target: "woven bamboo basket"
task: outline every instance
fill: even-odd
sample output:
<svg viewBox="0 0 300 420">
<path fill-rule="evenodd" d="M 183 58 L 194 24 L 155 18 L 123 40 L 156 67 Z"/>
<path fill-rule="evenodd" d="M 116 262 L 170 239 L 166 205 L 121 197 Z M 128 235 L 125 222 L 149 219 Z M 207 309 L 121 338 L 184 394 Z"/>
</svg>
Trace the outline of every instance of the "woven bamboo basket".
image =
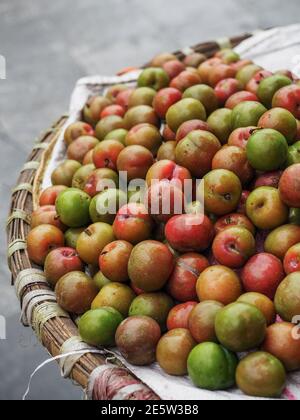
<svg viewBox="0 0 300 420">
<path fill-rule="evenodd" d="M 61 361 L 62 348 L 66 355 L 67 343 L 75 342 L 78 351 L 68 367 L 64 366 L 63 373 L 88 392 L 88 398 L 98 400 L 124 399 L 131 400 L 158 400 L 159 398 L 151 389 L 142 384 L 131 372 L 121 365 L 109 352 L 93 349 L 80 342 L 75 321 L 58 307 L 54 300 L 53 293 L 46 283 L 41 268 L 33 265 L 28 256 L 26 249 L 26 239 L 30 229 L 30 217 L 39 197 L 41 181 L 46 167 L 60 133 L 68 117 L 64 115 L 40 136 L 20 173 L 16 188 L 12 190 L 12 195 L 9 218 L 7 224 L 8 262 L 12 275 L 12 284 L 16 286 L 23 312 L 29 303 L 34 306 L 34 319 L 28 320 L 23 313 L 23 322 L 25 326 L 32 326 L 41 343 L 53 357 Z M 182 61 L 186 55 L 196 51 L 210 57 L 221 48 L 228 47 L 234 47 L 252 35 L 246 34 L 229 39 L 203 43 L 173 53 Z M 126 395 L 121 393 L 126 379 L 126 386 L 132 387 Z M 38 290 L 39 299 L 31 300 L 32 292 Z M 104 87 L 99 86 L 100 93 Z M 39 316 L 43 312 L 43 317 Z"/>
</svg>

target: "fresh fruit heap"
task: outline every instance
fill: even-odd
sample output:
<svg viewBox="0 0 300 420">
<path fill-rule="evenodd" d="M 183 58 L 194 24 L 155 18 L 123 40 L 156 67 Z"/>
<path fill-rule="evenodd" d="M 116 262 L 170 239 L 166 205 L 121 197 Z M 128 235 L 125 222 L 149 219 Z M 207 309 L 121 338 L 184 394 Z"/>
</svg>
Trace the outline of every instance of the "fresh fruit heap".
<svg viewBox="0 0 300 420">
<path fill-rule="evenodd" d="M 200 54 L 191 54 L 181 63 L 173 55 L 165 54 L 155 57 L 150 67 L 141 72 L 136 89 L 123 85 L 110 88 L 105 97 L 91 97 L 83 111 L 83 121 L 72 124 L 64 131 L 68 157 L 52 174 L 52 186 L 41 193 L 39 209 L 32 214 L 32 229 L 28 236 L 28 252 L 32 261 L 44 267 L 49 284 L 55 288 L 58 302 L 67 311 L 80 316 L 79 331 L 85 342 L 97 346 L 117 346 L 127 361 L 135 365 L 150 365 L 156 360 L 164 371 L 171 375 L 189 375 L 195 386 L 210 390 L 228 389 L 236 385 L 250 396 L 279 397 L 285 387 L 286 372 L 300 370 L 300 339 L 296 324 L 300 310 L 300 84 L 289 71 L 269 72 L 247 60 L 241 60 L 233 50 L 222 50 L 209 60 Z M 202 203 L 191 201 L 182 215 L 176 212 L 175 201 L 186 201 L 181 182 L 203 178 L 205 215 L 198 213 Z M 127 172 L 127 182 L 137 179 L 146 179 L 148 189 L 144 197 L 137 190 L 126 193 L 118 185 L 120 172 Z M 115 211 L 100 211 L 101 203 L 116 202 Z M 169 212 L 162 211 L 162 196 L 169 195 Z M 239 360 L 237 353 L 253 351 L 250 355 Z M 154 214 L 148 210 L 155 204 L 160 210 Z"/>
</svg>

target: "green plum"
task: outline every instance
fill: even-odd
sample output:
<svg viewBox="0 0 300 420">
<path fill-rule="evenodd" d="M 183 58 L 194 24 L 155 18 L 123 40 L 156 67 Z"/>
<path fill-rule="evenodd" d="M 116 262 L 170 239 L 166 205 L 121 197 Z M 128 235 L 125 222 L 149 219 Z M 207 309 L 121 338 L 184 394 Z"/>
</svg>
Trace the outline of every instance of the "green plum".
<svg viewBox="0 0 300 420">
<path fill-rule="evenodd" d="M 152 106 L 154 98 L 156 94 L 156 90 L 150 87 L 140 87 L 136 89 L 132 92 L 132 93 L 129 100 L 129 108 L 141 105 L 145 105 Z M 157 68 L 156 71 L 158 70 Z"/>
<path fill-rule="evenodd" d="M 161 327 L 162 331 L 166 330 L 166 323 L 168 315 L 174 304 L 173 300 L 165 293 L 160 292 L 156 293 L 145 293 L 140 295 L 134 299 L 129 310 L 129 316 L 147 316 L 155 320 Z"/>
<path fill-rule="evenodd" d="M 294 164 L 299 164 L 300 162 L 300 141 L 297 141 L 297 142 L 290 146 L 288 149 L 287 161 L 286 162 L 287 166 L 290 166 Z"/>
<path fill-rule="evenodd" d="M 83 190 L 87 181 L 87 180 L 94 170 L 96 169 L 94 164 L 87 164 L 78 169 L 74 175 L 72 181 L 72 186 L 73 188 L 77 188 Z"/>
<path fill-rule="evenodd" d="M 261 103 L 254 101 L 245 101 L 235 106 L 232 112 L 232 130 L 239 128 L 253 126 L 257 126 L 259 121 L 262 116 L 267 110 Z"/>
<path fill-rule="evenodd" d="M 99 271 L 94 275 L 93 280 L 94 283 L 99 290 L 99 291 L 106 285 L 110 283 L 111 283 L 111 281 L 105 277 L 101 271 Z"/>
<path fill-rule="evenodd" d="M 250 64 L 240 69 L 242 70 L 239 70 L 236 76 L 237 80 L 239 80 L 242 84 L 245 87 L 252 77 L 262 69 L 260 66 L 254 64 Z"/>
<path fill-rule="evenodd" d="M 167 124 L 173 132 L 176 132 L 181 125 L 185 122 L 191 120 L 196 119 L 206 121 L 206 111 L 204 105 L 199 101 L 195 99 L 191 98 L 186 98 L 176 103 L 170 107 L 166 115 Z"/>
<path fill-rule="evenodd" d="M 126 128 L 126 125 L 123 119 L 119 116 L 115 115 L 111 115 L 104 118 L 99 121 L 96 126 L 95 132 L 96 136 L 100 141 L 104 140 L 104 139 L 111 131 L 122 128 Z"/>
<path fill-rule="evenodd" d="M 264 105 L 269 108 L 271 108 L 272 104 L 272 100 L 276 92 L 283 87 L 287 86 L 292 84 L 292 81 L 287 77 L 283 75 L 278 74 L 266 78 L 261 81 L 258 89 L 257 94 L 259 98 Z"/>
<path fill-rule="evenodd" d="M 300 272 L 295 272 L 290 274 L 282 281 L 277 290 L 275 297 L 275 306 L 276 310 L 279 315 L 284 321 L 293 322 L 294 317 L 299 316 L 300 312 Z"/>
<path fill-rule="evenodd" d="M 194 385 L 200 388 L 214 391 L 217 390 L 224 390 L 234 386 L 236 369 L 238 364 L 238 359 L 236 355 L 218 344 L 210 342 L 206 342 L 198 345 L 192 350 L 188 358 L 188 373 Z"/>
<path fill-rule="evenodd" d="M 210 128 L 223 145 L 224 144 L 227 143 L 229 137 L 233 130 L 232 127 L 232 110 L 226 108 L 222 108 L 213 112 L 208 118 L 207 122 Z"/>
<path fill-rule="evenodd" d="M 157 91 L 168 86 L 170 81 L 168 74 L 161 68 L 151 67 L 144 70 L 143 70 L 138 79 L 138 86 L 139 88 L 144 87 L 148 87 L 153 89 Z"/>
<path fill-rule="evenodd" d="M 118 129 L 113 130 L 106 135 L 104 139 L 105 140 L 116 140 L 120 142 L 125 146 L 125 139 L 129 131 L 123 128 L 120 128 Z"/>
<path fill-rule="evenodd" d="M 112 308 L 108 307 L 105 307 L 97 309 L 88 311 L 81 318 L 79 322 L 79 331 L 80 335 L 87 344 L 97 346 L 111 346 L 115 344 L 115 334 L 118 327 L 121 323 L 123 319 L 122 315 L 116 310 Z"/>
<path fill-rule="evenodd" d="M 241 352 L 248 351 L 260 345 L 264 341 L 267 326 L 265 317 L 259 309 L 253 305 L 245 303 L 237 302 L 229 305 L 219 311 L 216 316 L 215 325 L 217 338 L 222 345 L 228 349 L 235 352 Z"/>
<path fill-rule="evenodd" d="M 213 88 L 209 86 L 204 84 L 199 84 L 201 85 L 195 85 L 187 89 L 186 90 L 183 95 L 183 99 L 190 98 L 196 99 L 197 100 L 201 102 L 204 106 L 206 110 L 208 115 L 210 114 L 217 109 L 219 105 L 218 100 L 218 99 Z"/>
<path fill-rule="evenodd" d="M 51 180 L 53 185 L 63 185 L 69 187 L 73 186 L 72 185 L 72 180 L 76 172 L 80 169 L 82 165 L 77 161 L 73 160 L 65 160 L 65 161 L 58 165 L 51 175 Z"/>
<path fill-rule="evenodd" d="M 279 169 L 285 164 L 288 154 L 288 145 L 284 136 L 276 130 L 270 129 L 262 129 L 254 132 L 247 142 L 247 157 L 252 167 L 260 171 L 271 171 Z"/>
<path fill-rule="evenodd" d="M 89 195 L 82 191 L 78 189 L 74 188 L 70 188 L 59 194 L 56 203 L 56 209 L 57 213 L 61 220 L 65 225 L 69 227 L 74 228 L 82 227 L 88 225 L 90 221 L 89 210 L 90 203 L 91 199 Z"/>
<path fill-rule="evenodd" d="M 82 228 L 69 228 L 65 233 L 65 242 L 66 246 L 76 249 L 77 243 L 77 241 L 80 235 L 85 229 L 85 227 L 80 227 Z"/>
<path fill-rule="evenodd" d="M 290 224 L 299 225 L 300 227 L 300 208 L 290 208 L 289 217 L 289 222 Z"/>
<path fill-rule="evenodd" d="M 115 216 L 121 206 L 127 204 L 127 195 L 123 191 L 116 189 L 107 189 L 94 197 L 91 201 L 89 209 L 91 219 L 93 223 L 100 222 L 111 224 L 114 222 Z"/>
</svg>

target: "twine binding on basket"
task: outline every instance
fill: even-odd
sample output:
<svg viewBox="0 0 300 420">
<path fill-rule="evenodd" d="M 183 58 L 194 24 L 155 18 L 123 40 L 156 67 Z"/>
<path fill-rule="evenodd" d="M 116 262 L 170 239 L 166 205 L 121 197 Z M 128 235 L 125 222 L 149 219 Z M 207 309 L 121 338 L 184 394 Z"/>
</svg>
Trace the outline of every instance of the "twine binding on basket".
<svg viewBox="0 0 300 420">
<path fill-rule="evenodd" d="M 20 171 L 23 172 L 27 170 L 37 170 L 39 168 L 40 164 L 40 162 L 38 161 L 30 161 L 26 163 L 24 164 L 26 165 L 24 165 L 22 170 Z"/>
<path fill-rule="evenodd" d="M 31 326 L 36 333 L 40 341 L 41 341 L 42 330 L 46 322 L 57 317 L 70 318 L 69 314 L 62 309 L 57 303 L 55 293 L 49 289 L 44 272 L 38 269 L 27 269 L 19 273 L 16 280 L 15 285 L 17 296 L 22 302 L 22 308 L 21 317 L 22 321 L 25 326 Z M 32 290 L 23 296 L 26 287 L 37 285 L 42 285 L 47 287 L 40 289 Z"/>
<path fill-rule="evenodd" d="M 42 270 L 38 269 L 30 268 L 32 269 L 26 269 L 21 271 L 18 275 L 15 281 L 15 286 L 17 297 L 21 300 L 24 292 L 27 287 L 37 285 L 48 285 L 45 274 Z"/>
<path fill-rule="evenodd" d="M 182 49 L 181 52 L 183 55 L 187 56 L 194 53 L 195 52 L 194 49 L 193 49 L 190 47 L 186 47 Z"/>
<path fill-rule="evenodd" d="M 42 137 L 44 139 L 49 135 L 56 132 L 57 130 L 57 128 L 52 126 L 53 127 L 47 128 L 49 129 L 44 130 L 38 138 L 36 138 L 35 142 L 39 144 L 41 143 L 38 143 Z"/>
<path fill-rule="evenodd" d="M 48 147 L 48 144 L 47 143 L 39 142 L 41 143 L 37 143 L 33 146 L 33 150 L 44 149 L 45 151 Z"/>
<path fill-rule="evenodd" d="M 34 306 L 42 302 L 48 301 L 52 301 L 56 302 L 56 297 L 54 292 L 50 290 L 44 289 L 46 290 L 39 289 L 38 290 L 34 290 L 26 294 L 23 299 L 22 304 L 22 310 L 20 318 L 24 326 L 30 326 L 31 324 Z"/>
<path fill-rule="evenodd" d="M 222 38 L 218 38 L 216 41 L 217 44 L 221 50 L 224 49 L 231 49 L 233 46 L 231 41 L 230 38 L 226 37 L 220 37 Z"/>
<path fill-rule="evenodd" d="M 45 323 L 54 318 L 61 317 L 70 318 L 69 314 L 64 311 L 56 302 L 51 302 L 47 301 L 42 303 L 37 306 L 33 307 L 32 314 L 32 320 L 31 325 L 33 329 L 37 335 L 39 341 L 42 341 L 42 331 L 44 327 Z"/>
<path fill-rule="evenodd" d="M 27 192 L 31 193 L 33 192 L 33 188 L 32 184 L 28 183 L 22 183 L 20 184 L 13 189 L 12 192 L 13 194 L 17 192 L 23 191 L 27 191 Z"/>
<path fill-rule="evenodd" d="M 21 239 L 16 239 L 10 243 L 8 247 L 7 256 L 9 268 L 11 268 L 11 258 L 15 253 L 19 251 L 23 251 L 27 249 L 27 244 L 25 240 Z"/>
<path fill-rule="evenodd" d="M 90 346 L 84 342 L 80 336 L 73 336 L 65 342 L 60 349 L 60 353 L 63 357 L 59 361 L 60 366 L 61 370 L 61 375 L 65 378 L 70 376 L 74 366 L 83 355 L 88 353 L 92 353 L 96 351 L 96 349 Z"/>
<path fill-rule="evenodd" d="M 8 218 L 6 223 L 7 227 L 15 220 L 18 219 L 23 220 L 26 224 L 30 224 L 30 220 L 31 218 L 30 214 L 29 214 L 23 210 L 19 209 L 15 209 L 12 213 Z"/>
</svg>

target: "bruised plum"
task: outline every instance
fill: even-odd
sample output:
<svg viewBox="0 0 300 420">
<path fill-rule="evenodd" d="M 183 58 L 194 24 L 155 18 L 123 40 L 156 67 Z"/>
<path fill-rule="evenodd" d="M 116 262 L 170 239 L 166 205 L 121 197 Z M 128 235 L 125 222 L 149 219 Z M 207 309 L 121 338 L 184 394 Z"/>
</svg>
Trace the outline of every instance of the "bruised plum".
<svg viewBox="0 0 300 420">
<path fill-rule="evenodd" d="M 163 336 L 160 340 L 158 344 L 156 353 L 158 362 L 160 366 L 164 371 L 170 375 L 179 376 L 183 376 L 187 374 L 187 360 L 190 353 L 196 344 L 192 337 L 190 333 L 187 329 L 179 328 L 170 331 Z"/>
<path fill-rule="evenodd" d="M 144 293 L 135 298 L 132 303 L 129 310 L 129 316 L 148 316 L 158 322 L 162 330 L 166 330 L 166 323 L 168 315 L 174 304 L 173 300 L 165 293 L 159 292 L 161 293 Z"/>
<path fill-rule="evenodd" d="M 114 115 L 112 115 L 102 119 L 98 122 L 96 126 L 95 133 L 96 136 L 100 141 L 104 139 L 107 135 L 109 133 L 114 130 L 122 128 L 126 128 L 126 125 L 122 117 Z"/>
<path fill-rule="evenodd" d="M 93 309 L 97 309 L 103 307 L 111 307 L 115 309 L 119 312 L 125 317 L 127 317 L 130 306 L 136 295 L 130 287 L 124 284 L 116 282 L 112 282 L 103 286 L 93 301 L 91 307 Z"/>
<path fill-rule="evenodd" d="M 68 159 L 78 161 L 79 163 L 83 163 L 83 161 L 86 155 L 89 151 L 94 149 L 99 142 L 95 137 L 89 136 L 81 136 L 74 141 L 70 144 L 67 151 L 67 155 Z"/>
<path fill-rule="evenodd" d="M 114 241 L 106 246 L 103 250 L 100 256 L 99 261 L 100 268 L 103 274 L 111 281 L 116 281 L 122 283 L 128 281 L 129 277 L 128 272 L 128 263 L 133 247 L 133 245 L 128 242 L 124 241 Z"/>
<path fill-rule="evenodd" d="M 83 190 L 88 179 L 90 175 L 94 172 L 95 168 L 94 164 L 86 164 L 88 165 L 84 165 L 76 171 L 73 177 L 72 182 L 72 188 L 77 188 Z"/>
<path fill-rule="evenodd" d="M 128 318 L 121 323 L 116 332 L 116 343 L 123 357 L 131 364 L 139 366 L 149 365 L 153 363 L 156 357 L 155 353 L 157 344 L 161 336 L 160 328 L 157 322 L 151 318 L 146 316 L 134 316 Z"/>
<path fill-rule="evenodd" d="M 60 164 L 53 172 L 51 176 L 51 180 L 53 185 L 61 185 L 69 187 L 71 187 L 72 183 L 73 177 L 77 171 L 81 168 L 81 164 L 77 161 L 73 160 L 66 160 Z"/>
<path fill-rule="evenodd" d="M 77 314 L 82 314 L 89 310 L 93 300 L 96 296 L 98 291 L 96 287 L 91 278 L 82 272 L 74 271 L 63 276 L 58 282 L 55 289 L 56 294 L 58 303 L 63 309 L 69 312 Z"/>
<path fill-rule="evenodd" d="M 166 283 L 173 270 L 174 264 L 174 259 L 171 252 L 167 246 L 159 242 L 151 240 L 148 240 L 136 245 L 131 254 L 128 267 L 129 276 L 134 285 L 135 286 L 147 292 L 152 292 L 160 290 Z"/>
<path fill-rule="evenodd" d="M 147 105 L 140 105 L 129 109 L 125 115 L 124 120 L 126 128 L 130 129 L 137 125 L 146 123 L 149 124 L 160 127 L 159 126 L 160 124 L 159 119 L 156 114 L 153 108 Z"/>
<path fill-rule="evenodd" d="M 91 125 L 84 122 L 77 121 L 77 122 L 70 124 L 65 131 L 64 136 L 64 140 L 68 147 L 74 140 L 75 140 L 79 137 L 84 136 L 93 136 L 94 134 L 94 130 L 92 126 Z"/>
<path fill-rule="evenodd" d="M 221 302 L 207 300 L 200 303 L 192 309 L 188 322 L 188 327 L 194 339 L 197 343 L 210 342 L 217 342 L 217 339 L 215 331 L 215 321 L 217 313 L 225 306 Z"/>
<path fill-rule="evenodd" d="M 111 101 L 108 99 L 104 97 L 100 96 L 94 96 L 90 98 L 89 99 L 83 110 L 83 116 L 85 121 L 90 124 L 94 126 L 100 120 L 100 116 L 103 109 L 110 105 L 111 105 Z"/>
<path fill-rule="evenodd" d="M 238 366 L 236 373 L 237 386 L 247 395 L 258 397 L 271 398 L 279 397 L 284 389 L 286 381 L 286 373 L 284 367 L 280 361 L 269 353 L 261 352 L 256 352 L 245 357 Z"/>
</svg>

